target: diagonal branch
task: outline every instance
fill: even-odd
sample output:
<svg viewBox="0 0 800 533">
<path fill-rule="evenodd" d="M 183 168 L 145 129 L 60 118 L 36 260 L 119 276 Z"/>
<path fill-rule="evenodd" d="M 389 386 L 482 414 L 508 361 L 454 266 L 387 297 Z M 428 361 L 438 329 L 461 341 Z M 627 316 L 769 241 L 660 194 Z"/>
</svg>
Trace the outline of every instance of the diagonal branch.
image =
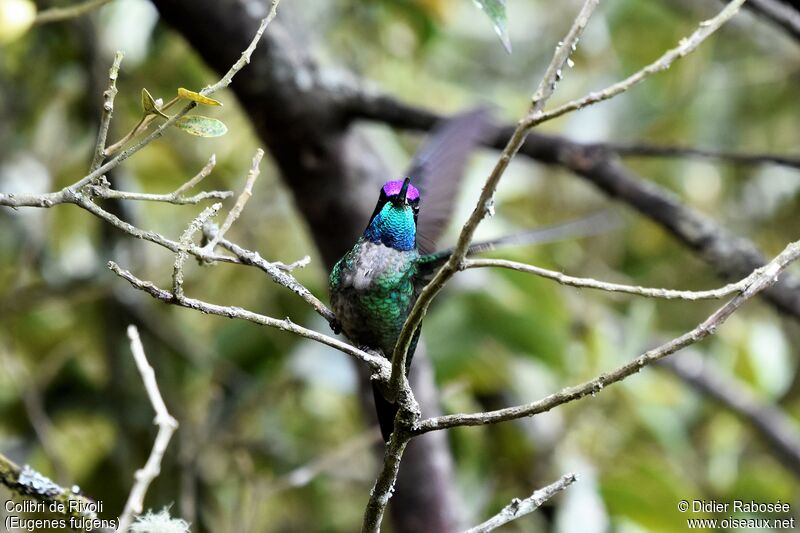
<svg viewBox="0 0 800 533">
<path fill-rule="evenodd" d="M 531 126 L 563 115 L 572 111 L 578 110 L 590 105 L 610 99 L 624 92 L 653 74 L 667 69 L 677 60 L 687 55 L 693 51 L 706 39 L 735 15 L 745 0 L 734 0 L 729 3 L 714 17 L 700 23 L 698 29 L 690 36 L 681 40 L 678 46 L 668 51 L 655 61 L 627 78 L 600 91 L 590 93 L 585 96 L 562 105 L 548 112 L 532 114 L 528 119 Z"/>
<path fill-rule="evenodd" d="M 414 332 L 417 330 L 431 303 L 447 282 L 460 268 L 477 227 L 483 219 L 492 209 L 494 193 L 499 182 L 514 155 L 518 152 L 530 130 L 534 125 L 530 118 L 541 115 L 541 111 L 552 93 L 575 46 L 599 0 L 586 0 L 565 37 L 556 47 L 553 57 L 533 97 L 530 111 L 527 117 L 519 122 L 486 182 L 474 210 L 462 228 L 456 245 L 450 257 L 421 292 L 410 313 L 397 340 L 392 357 L 392 375 L 390 393 L 397 394 L 407 382 L 405 374 L 407 355 Z"/>
<path fill-rule="evenodd" d="M 252 195 L 252 189 L 256 180 L 260 173 L 260 163 L 264 153 L 263 149 L 259 148 L 253 158 L 251 168 L 248 174 L 245 185 L 235 204 L 228 214 L 221 228 L 215 234 L 204 248 L 212 252 L 221 238 L 222 239 L 226 233 L 241 214 L 247 202 Z"/>
</svg>

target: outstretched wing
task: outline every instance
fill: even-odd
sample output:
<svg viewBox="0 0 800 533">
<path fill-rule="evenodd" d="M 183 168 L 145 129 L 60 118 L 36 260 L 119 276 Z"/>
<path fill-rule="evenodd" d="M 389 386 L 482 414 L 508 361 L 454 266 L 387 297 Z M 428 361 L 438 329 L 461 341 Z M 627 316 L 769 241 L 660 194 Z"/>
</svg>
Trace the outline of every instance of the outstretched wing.
<svg viewBox="0 0 800 533">
<path fill-rule="evenodd" d="M 406 174 L 420 192 L 420 206 L 417 224 L 417 243 L 421 254 L 427 254 L 434 251 L 437 242 L 450 220 L 468 156 L 474 147 L 492 127 L 491 114 L 487 108 L 478 108 L 457 115 L 441 122 L 433 131 L 431 139 L 424 144 L 416 154 Z"/>
</svg>

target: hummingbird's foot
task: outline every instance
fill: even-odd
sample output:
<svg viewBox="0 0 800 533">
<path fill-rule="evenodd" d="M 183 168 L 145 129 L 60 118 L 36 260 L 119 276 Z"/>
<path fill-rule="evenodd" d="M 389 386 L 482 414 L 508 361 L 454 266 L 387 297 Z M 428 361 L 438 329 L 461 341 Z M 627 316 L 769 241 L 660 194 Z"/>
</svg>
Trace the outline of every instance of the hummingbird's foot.
<svg viewBox="0 0 800 533">
<path fill-rule="evenodd" d="M 335 318 L 329 321 L 329 325 L 332 330 L 335 334 L 339 334 L 342 330 L 342 326 L 340 322 Z"/>
</svg>

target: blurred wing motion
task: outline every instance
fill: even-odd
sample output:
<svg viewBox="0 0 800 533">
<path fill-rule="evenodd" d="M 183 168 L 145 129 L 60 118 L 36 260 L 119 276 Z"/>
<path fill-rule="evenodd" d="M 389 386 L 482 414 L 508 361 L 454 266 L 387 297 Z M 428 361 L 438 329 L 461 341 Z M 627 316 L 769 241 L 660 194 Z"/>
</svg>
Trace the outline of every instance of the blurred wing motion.
<svg viewBox="0 0 800 533">
<path fill-rule="evenodd" d="M 417 245 L 422 255 L 434 252 L 437 241 L 450 221 L 468 156 L 474 148 L 492 128 L 491 113 L 487 108 L 478 108 L 455 116 L 439 124 L 434 130 L 431 138 L 416 154 L 406 174 L 420 191 L 420 207 L 417 225 Z"/>
<path fill-rule="evenodd" d="M 621 226 L 621 219 L 617 213 L 609 209 L 597 212 L 581 218 L 553 225 L 540 227 L 488 241 L 484 241 L 471 244 L 468 250 L 468 256 L 509 246 L 516 246 L 533 245 L 592 236 L 609 232 Z M 423 277 L 429 276 L 451 256 L 452 247 L 424 256 L 421 260 L 422 273 Z"/>
</svg>

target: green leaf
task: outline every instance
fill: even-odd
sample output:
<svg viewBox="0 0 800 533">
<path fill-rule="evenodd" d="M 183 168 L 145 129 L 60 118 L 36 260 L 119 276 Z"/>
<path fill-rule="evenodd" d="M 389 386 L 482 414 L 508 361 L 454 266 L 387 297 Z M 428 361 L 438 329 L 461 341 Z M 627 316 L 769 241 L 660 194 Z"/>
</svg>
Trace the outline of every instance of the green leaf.
<svg viewBox="0 0 800 533">
<path fill-rule="evenodd" d="M 224 135 L 227 131 L 226 125 L 218 119 L 197 115 L 181 117 L 174 125 L 188 134 L 203 137 L 216 137 Z"/>
<path fill-rule="evenodd" d="M 141 95 L 143 112 L 146 115 L 156 114 L 164 118 L 170 118 L 162 112 L 159 107 L 157 103 L 146 88 L 143 88 Z"/>
<path fill-rule="evenodd" d="M 506 0 L 474 0 L 477 6 L 484 11 L 491 21 L 495 31 L 507 52 L 512 53 L 511 44 L 507 29 Z"/>
<path fill-rule="evenodd" d="M 203 95 L 199 93 L 185 89 L 186 88 L 179 88 L 177 91 L 178 96 L 181 98 L 191 100 L 200 104 L 208 105 L 213 106 L 220 106 L 224 105 L 221 102 Z"/>
</svg>

